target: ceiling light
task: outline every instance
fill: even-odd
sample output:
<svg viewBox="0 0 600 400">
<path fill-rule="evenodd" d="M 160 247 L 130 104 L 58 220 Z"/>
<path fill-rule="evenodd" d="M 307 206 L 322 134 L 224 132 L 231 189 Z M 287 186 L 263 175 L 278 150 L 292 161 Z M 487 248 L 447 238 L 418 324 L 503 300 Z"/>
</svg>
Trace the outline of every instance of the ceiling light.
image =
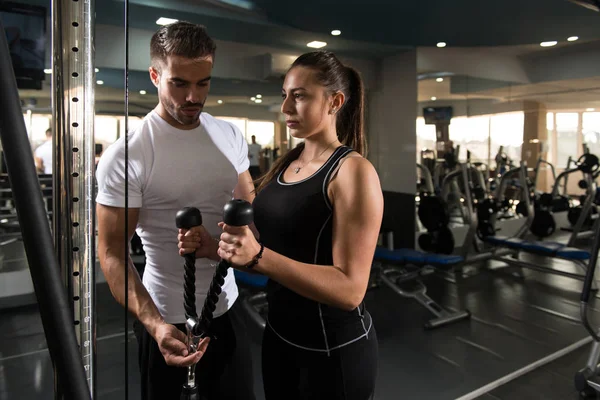
<svg viewBox="0 0 600 400">
<path fill-rule="evenodd" d="M 321 48 L 326 46 L 328 44 L 325 42 L 317 41 L 313 41 L 308 43 L 307 42 L 307 47 L 316 48 Z"/>
<path fill-rule="evenodd" d="M 437 80 L 435 81 L 439 83 L 444 81 L 444 79 L 440 77 L 436 79 Z"/>
<path fill-rule="evenodd" d="M 256 97 L 251 97 L 251 101 L 255 101 L 256 99 Z"/>
<path fill-rule="evenodd" d="M 556 45 L 557 43 L 557 41 L 548 41 L 544 42 L 541 42 L 540 45 L 542 47 L 551 47 Z"/>
<path fill-rule="evenodd" d="M 224 102 L 222 100 L 218 100 L 217 102 L 218 104 L 222 104 Z"/>
<path fill-rule="evenodd" d="M 144 95 L 148 93 L 144 90 L 140 90 L 139 93 L 142 95 Z"/>
<path fill-rule="evenodd" d="M 447 44 L 444 42 L 438 42 L 437 45 L 438 48 L 441 48 L 446 47 Z"/>
<path fill-rule="evenodd" d="M 587 112 L 591 112 L 595 111 L 595 108 L 587 108 L 586 110 Z"/>
<path fill-rule="evenodd" d="M 432 97 L 431 98 L 432 101 L 436 101 L 437 99 L 438 98 L 434 96 Z"/>
<path fill-rule="evenodd" d="M 262 100 L 260 99 L 256 99 L 255 102 L 258 103 L 262 103 Z"/>
<path fill-rule="evenodd" d="M 570 36 L 572 37 L 568 37 L 567 40 L 567 41 L 572 42 L 577 40 L 580 38 L 577 36 Z"/>
<path fill-rule="evenodd" d="M 97 68 L 95 68 L 95 72 L 98 73 L 100 70 Z"/>
<path fill-rule="evenodd" d="M 44 69 L 44 73 L 47 74 L 52 74 L 52 69 Z"/>
<path fill-rule="evenodd" d="M 336 36 L 340 35 L 341 33 L 341 31 L 339 30 L 332 30 L 331 33 L 331 35 Z"/>
<path fill-rule="evenodd" d="M 105 82 L 101 80 L 97 80 L 96 84 L 97 83 L 99 85 L 103 85 L 104 83 Z"/>
<path fill-rule="evenodd" d="M 262 95 L 261 94 L 257 94 L 256 97 L 258 99 L 262 98 Z"/>
<path fill-rule="evenodd" d="M 168 25 L 173 23 L 178 22 L 178 20 L 169 18 L 161 17 L 156 22 L 157 25 Z"/>
</svg>

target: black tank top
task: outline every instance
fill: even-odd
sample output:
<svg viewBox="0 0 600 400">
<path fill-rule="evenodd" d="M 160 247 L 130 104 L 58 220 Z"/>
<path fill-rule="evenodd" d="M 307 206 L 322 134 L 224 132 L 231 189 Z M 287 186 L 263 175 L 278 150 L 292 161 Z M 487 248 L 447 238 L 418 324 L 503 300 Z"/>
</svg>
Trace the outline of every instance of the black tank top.
<svg viewBox="0 0 600 400">
<path fill-rule="evenodd" d="M 333 266 L 332 247 L 333 207 L 328 198 L 327 190 L 330 177 L 343 157 L 353 150 L 346 146 L 339 146 L 320 169 L 308 178 L 297 182 L 287 183 L 283 181 L 283 175 L 289 163 L 276 178 L 261 190 L 253 202 L 255 224 L 260 234 L 260 241 L 269 249 L 299 262 L 328 266 Z M 366 336 L 371 328 L 372 321 L 363 303 L 351 312 L 308 299 L 270 279 L 267 284 L 267 296 L 269 307 L 267 322 L 277 335 L 290 344 L 309 350 L 327 352 L 351 343 Z"/>
</svg>

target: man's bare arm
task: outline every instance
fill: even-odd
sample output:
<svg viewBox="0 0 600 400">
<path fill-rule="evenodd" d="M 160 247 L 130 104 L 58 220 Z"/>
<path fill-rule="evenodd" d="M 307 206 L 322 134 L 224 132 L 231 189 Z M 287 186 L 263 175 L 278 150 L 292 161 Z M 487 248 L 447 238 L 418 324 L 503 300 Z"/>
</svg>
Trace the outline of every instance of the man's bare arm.
<svg viewBox="0 0 600 400">
<path fill-rule="evenodd" d="M 113 295 L 117 302 L 124 306 L 126 294 L 128 298 L 128 309 L 146 328 L 151 335 L 155 336 L 156 326 L 165 323 L 152 299 L 144 286 L 134 265 L 129 255 L 129 244 L 135 230 L 139 216 L 139 209 L 128 209 L 128 231 L 126 235 L 124 229 L 126 214 L 124 208 L 109 207 L 98 204 L 97 209 L 98 233 L 98 255 L 101 267 Z M 125 266 L 127 262 L 128 290 L 125 292 Z"/>
</svg>

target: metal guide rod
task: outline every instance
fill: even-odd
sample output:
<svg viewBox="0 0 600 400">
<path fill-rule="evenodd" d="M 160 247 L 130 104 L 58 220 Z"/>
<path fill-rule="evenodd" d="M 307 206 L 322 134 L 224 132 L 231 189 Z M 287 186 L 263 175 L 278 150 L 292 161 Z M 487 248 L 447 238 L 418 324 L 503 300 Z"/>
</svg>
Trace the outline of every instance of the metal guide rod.
<svg viewBox="0 0 600 400">
<path fill-rule="evenodd" d="M 73 322 L 92 399 L 96 397 L 95 378 L 95 338 L 95 219 L 94 215 L 95 179 L 95 155 L 94 122 L 95 111 L 94 88 L 95 82 L 93 34 L 94 30 L 93 16 L 94 1 L 52 0 L 52 23 L 53 75 L 52 84 L 54 151 L 54 213 L 53 226 L 56 252 L 68 295 L 72 302 Z M 61 399 L 61 394 L 57 392 L 56 397 Z"/>
<path fill-rule="evenodd" d="M 61 377 L 59 383 L 67 400 L 84 400 L 89 398 L 89 391 L 74 332 L 70 323 L 71 319 L 69 302 L 61 281 L 50 230 L 47 218 L 47 211 L 43 201 L 39 179 L 33 161 L 33 154 L 22 116 L 22 111 L 7 39 L 4 35 L 0 34 L 0 107 L 3 111 L 0 117 L 0 137 L 5 154 L 5 160 L 11 185 L 29 269 L 34 287 L 48 348 L 57 376 Z M 5 30 L 0 20 L 0 32 Z"/>
</svg>

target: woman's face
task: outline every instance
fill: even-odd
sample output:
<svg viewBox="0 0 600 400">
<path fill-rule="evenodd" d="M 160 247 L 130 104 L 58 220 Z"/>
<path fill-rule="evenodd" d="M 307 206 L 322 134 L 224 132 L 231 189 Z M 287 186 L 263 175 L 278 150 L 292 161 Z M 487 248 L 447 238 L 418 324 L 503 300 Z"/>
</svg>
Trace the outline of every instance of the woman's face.
<svg viewBox="0 0 600 400">
<path fill-rule="evenodd" d="M 298 66 L 290 69 L 285 78 L 282 90 L 282 96 L 283 100 L 281 108 L 281 112 L 286 116 L 286 123 L 292 136 L 298 138 L 306 138 L 320 132 L 324 131 L 331 123 L 334 115 L 329 113 L 332 107 L 330 104 L 332 98 L 326 92 L 324 87 L 319 84 L 316 79 L 316 73 L 313 69 L 305 67 Z"/>
</svg>

